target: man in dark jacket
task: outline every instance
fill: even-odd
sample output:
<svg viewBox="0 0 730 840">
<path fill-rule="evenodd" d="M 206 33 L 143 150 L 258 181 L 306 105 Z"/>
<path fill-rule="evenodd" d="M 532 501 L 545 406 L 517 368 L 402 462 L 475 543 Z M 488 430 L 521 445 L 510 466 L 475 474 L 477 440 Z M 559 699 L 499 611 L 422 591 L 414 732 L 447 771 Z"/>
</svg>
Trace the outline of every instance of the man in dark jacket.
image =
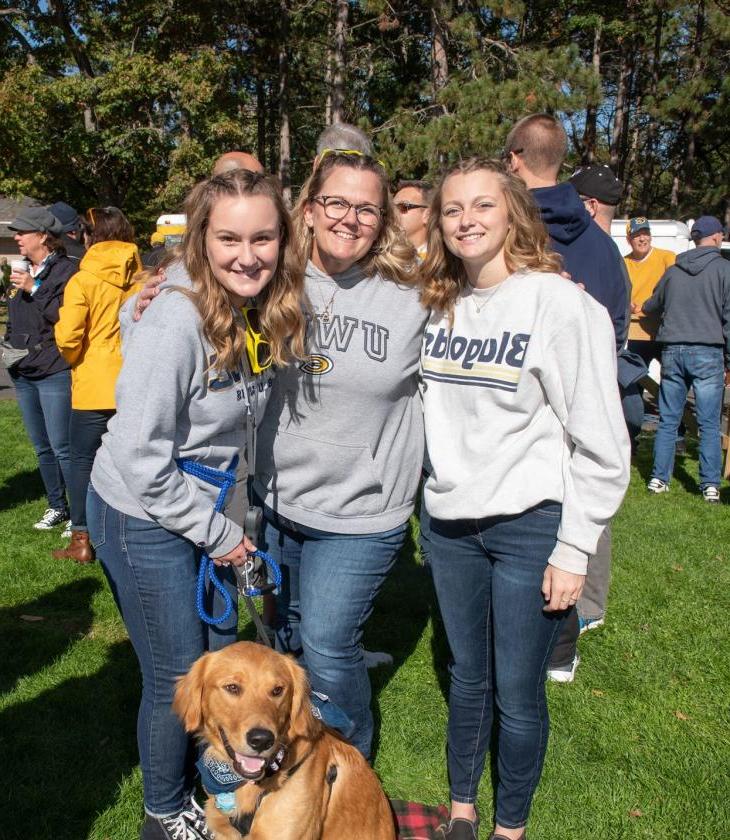
<svg viewBox="0 0 730 840">
<path fill-rule="evenodd" d="M 504 157 L 508 166 L 531 190 L 548 231 L 553 249 L 561 255 L 564 268 L 575 282 L 581 283 L 589 294 L 605 306 L 614 324 L 617 352 L 623 349 L 628 334 L 629 314 L 629 297 L 622 257 L 611 237 L 592 219 L 575 186 L 568 181 L 558 185 L 557 178 L 567 153 L 567 136 L 560 122 L 548 114 L 535 114 L 522 119 L 511 130 L 506 140 Z M 604 622 L 603 614 L 610 576 L 611 554 L 610 529 L 607 528 L 588 567 L 588 577 L 592 578 L 590 585 L 586 584 L 589 597 L 580 599 L 576 609 L 569 614 L 549 664 L 548 675 L 553 681 L 572 682 L 578 665 L 577 640 L 580 632 L 601 626 Z M 612 179 L 609 189 L 616 189 Z"/>
<path fill-rule="evenodd" d="M 61 226 L 59 237 L 67 256 L 73 260 L 80 261 L 86 251 L 83 241 L 83 224 L 75 209 L 65 202 L 59 201 L 49 206 L 48 209 L 59 222 Z"/>
<path fill-rule="evenodd" d="M 553 249 L 562 256 L 564 268 L 574 282 L 581 283 L 589 294 L 605 306 L 613 322 L 617 340 L 617 350 L 624 345 L 628 328 L 628 301 L 620 254 L 613 240 L 591 218 L 573 185 L 567 181 L 558 185 L 557 178 L 567 152 L 567 136 L 563 127 L 555 118 L 546 114 L 534 114 L 519 121 L 510 132 L 506 140 L 504 156 L 508 166 L 531 190 L 548 231 Z"/>
<path fill-rule="evenodd" d="M 666 271 L 642 308 L 645 313 L 658 313 L 662 317 L 656 338 L 662 346 L 661 377 L 659 400 L 660 419 L 654 446 L 654 464 L 648 488 L 653 493 L 667 492 L 674 465 L 675 439 L 689 387 L 694 391 L 696 416 L 700 434 L 699 455 L 700 489 L 706 502 L 718 503 L 722 466 L 720 423 L 726 371 L 730 366 L 730 265 L 721 257 L 720 246 L 723 239 L 723 228 L 719 220 L 710 216 L 702 216 L 694 224 L 690 233 L 697 247 L 677 256 L 675 264 Z"/>
</svg>

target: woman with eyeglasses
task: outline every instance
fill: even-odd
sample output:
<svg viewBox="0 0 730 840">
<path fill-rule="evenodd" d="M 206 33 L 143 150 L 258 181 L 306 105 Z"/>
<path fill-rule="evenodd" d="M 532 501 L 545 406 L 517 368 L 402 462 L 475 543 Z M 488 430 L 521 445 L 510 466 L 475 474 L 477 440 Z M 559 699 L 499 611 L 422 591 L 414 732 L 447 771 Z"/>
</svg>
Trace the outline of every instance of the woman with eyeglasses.
<svg viewBox="0 0 730 840">
<path fill-rule="evenodd" d="M 124 362 L 116 384 L 117 409 L 94 462 L 87 504 L 88 526 L 92 544 L 108 578 L 141 667 L 143 685 L 137 732 L 143 779 L 145 817 L 140 840 L 198 840 L 212 836 L 192 798 L 194 749 L 171 706 L 176 681 L 206 649 L 217 649 L 236 640 L 236 611 L 207 633 L 196 612 L 196 586 L 199 555 L 204 551 L 217 566 L 242 565 L 255 547 L 244 535 L 237 512 L 217 503 L 220 489 L 206 481 L 200 470 L 232 473 L 246 454 L 247 428 L 260 420 L 269 397 L 274 367 L 303 355 L 304 328 L 301 266 L 292 242 L 290 221 L 277 182 L 262 175 L 239 170 L 202 181 L 186 197 L 187 228 L 182 245 L 166 266 L 168 284 L 146 316 L 124 336 Z M 222 568 L 221 575 L 235 605 L 234 570 Z M 204 593 L 205 611 L 220 618 L 219 599 Z M 265 331 L 267 345 L 251 334 L 255 326 Z M 245 481 L 247 466 L 241 463 L 238 480 Z M 258 321 L 249 310 L 254 305 L 258 311 Z"/>
<path fill-rule="evenodd" d="M 254 488 L 264 503 L 266 548 L 282 566 L 283 584 L 277 603 L 277 646 L 303 658 L 313 689 L 329 696 L 353 720 L 353 744 L 368 758 L 372 739 L 371 691 L 361 644 L 364 625 L 373 608 L 373 603 L 403 543 L 417 490 L 423 453 L 422 409 L 419 388 L 419 350 L 426 317 L 414 279 L 415 254 L 397 224 L 384 168 L 372 158 L 345 149 L 320 153 L 311 176 L 303 186 L 293 214 L 295 237 L 307 261 L 305 281 L 309 307 L 306 358 L 279 371 L 259 437 Z"/>
<path fill-rule="evenodd" d="M 629 479 L 629 444 L 616 382 L 616 360 L 613 328 L 606 309 L 559 275 L 559 258 L 549 250 L 547 233 L 528 188 L 499 162 L 474 157 L 449 169 L 436 190 L 429 226 L 428 255 L 422 266 L 424 304 L 431 308 L 422 355 L 427 446 L 433 469 L 425 485 L 424 501 L 430 517 L 430 561 L 438 600 L 452 655 L 448 734 L 448 765 L 452 818 L 442 829 L 444 840 L 476 840 L 478 835 L 477 792 L 490 743 L 495 744 L 497 776 L 494 840 L 523 840 L 533 795 L 539 781 L 548 738 L 548 713 L 544 687 L 547 666 L 564 618 L 575 606 L 583 586 L 588 561 L 605 526 L 620 505 Z M 497 739 L 492 741 L 493 721 L 497 723 Z"/>
<path fill-rule="evenodd" d="M 71 415 L 69 429 L 70 453 L 70 476 L 69 493 L 71 524 L 71 540 L 67 548 L 52 552 L 55 559 L 71 559 L 80 564 L 92 563 L 94 555 L 89 539 L 86 517 L 86 501 L 89 479 L 95 456 L 115 408 L 114 387 L 122 362 L 118 314 L 120 307 L 135 289 L 134 277 L 142 268 L 132 226 L 121 211 L 115 207 L 89 209 L 85 237 L 87 249 L 79 265 L 79 270 L 65 287 L 63 301 L 55 328 L 56 343 L 62 356 L 71 366 Z"/>
</svg>

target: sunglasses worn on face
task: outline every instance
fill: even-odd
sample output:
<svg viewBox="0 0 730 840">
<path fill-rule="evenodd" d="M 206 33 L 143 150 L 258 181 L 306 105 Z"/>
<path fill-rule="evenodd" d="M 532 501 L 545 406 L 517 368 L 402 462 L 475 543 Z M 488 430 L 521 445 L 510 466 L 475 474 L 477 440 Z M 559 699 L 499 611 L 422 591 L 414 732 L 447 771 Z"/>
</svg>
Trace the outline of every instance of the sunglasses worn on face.
<svg viewBox="0 0 730 840">
<path fill-rule="evenodd" d="M 250 366 L 253 374 L 259 374 L 270 367 L 272 363 L 270 345 L 261 332 L 261 327 L 258 310 L 254 307 L 241 307 L 241 312 L 246 323 L 246 348 Z"/>
<path fill-rule="evenodd" d="M 348 215 L 350 209 L 354 209 L 357 220 L 363 227 L 373 228 L 377 226 L 383 217 L 383 208 L 370 204 L 354 205 L 342 197 L 319 195 L 312 199 L 322 206 L 326 217 L 334 221 L 340 221 Z"/>
<path fill-rule="evenodd" d="M 396 202 L 395 206 L 401 214 L 405 214 L 415 209 L 426 209 L 428 205 L 409 203 L 411 202 Z"/>
</svg>

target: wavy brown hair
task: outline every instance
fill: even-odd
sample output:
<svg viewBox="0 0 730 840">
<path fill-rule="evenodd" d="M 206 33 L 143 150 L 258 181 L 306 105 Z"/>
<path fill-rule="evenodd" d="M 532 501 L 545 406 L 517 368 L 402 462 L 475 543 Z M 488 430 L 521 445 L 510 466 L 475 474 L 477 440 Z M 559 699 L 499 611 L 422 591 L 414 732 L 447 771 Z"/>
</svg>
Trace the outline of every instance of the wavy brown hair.
<svg viewBox="0 0 730 840">
<path fill-rule="evenodd" d="M 111 206 L 100 208 L 92 208 L 87 212 L 89 228 L 86 237 L 88 247 L 94 244 L 104 241 L 118 241 L 130 243 L 134 243 L 134 229 L 122 211 L 118 207 Z"/>
<path fill-rule="evenodd" d="M 463 262 L 445 247 L 441 230 L 441 219 L 443 187 L 448 178 L 456 174 L 467 174 L 484 170 L 498 175 L 507 206 L 509 229 L 503 246 L 505 263 L 510 273 L 523 269 L 545 272 L 559 272 L 561 268 L 560 256 L 550 250 L 548 234 L 535 201 L 523 181 L 511 173 L 501 161 L 481 157 L 473 157 L 456 164 L 444 173 L 434 193 L 427 229 L 427 256 L 421 266 L 423 285 L 421 299 L 425 307 L 453 316 L 453 309 L 458 296 L 469 285 Z"/>
<path fill-rule="evenodd" d="M 305 222 L 304 214 L 307 207 L 321 192 L 326 179 L 339 167 L 372 172 L 379 178 L 382 194 L 381 205 L 384 209 L 379 233 L 370 251 L 359 263 L 366 277 L 378 274 L 387 279 L 412 286 L 419 279 L 414 269 L 417 254 L 398 224 L 395 209 L 390 195 L 388 177 L 382 165 L 368 156 L 339 154 L 335 153 L 322 158 L 303 185 L 292 213 L 294 236 L 303 258 L 308 261 L 312 253 L 313 232 Z"/>
<path fill-rule="evenodd" d="M 258 296 L 256 302 L 263 335 L 269 343 L 273 362 L 279 366 L 304 355 L 305 322 L 303 312 L 303 269 L 297 250 L 293 245 L 291 221 L 282 197 L 278 181 L 272 177 L 239 169 L 206 179 L 195 186 L 185 199 L 186 229 L 182 244 L 164 263 L 168 264 L 181 257 L 192 281 L 193 291 L 188 293 L 200 311 L 203 333 L 216 352 L 215 368 L 220 371 L 237 369 L 246 351 L 246 326 L 231 302 L 228 291 L 215 279 L 208 260 L 205 241 L 210 214 L 215 203 L 221 197 L 266 196 L 275 204 L 280 222 L 280 252 L 276 270 L 270 281 Z"/>
</svg>

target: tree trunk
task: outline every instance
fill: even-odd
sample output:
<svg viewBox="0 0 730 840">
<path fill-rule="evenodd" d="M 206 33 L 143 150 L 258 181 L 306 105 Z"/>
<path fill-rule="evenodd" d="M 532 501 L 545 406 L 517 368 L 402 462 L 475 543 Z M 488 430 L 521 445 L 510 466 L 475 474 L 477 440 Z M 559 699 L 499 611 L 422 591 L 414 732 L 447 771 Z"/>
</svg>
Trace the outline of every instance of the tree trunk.
<svg viewBox="0 0 730 840">
<path fill-rule="evenodd" d="M 586 120 L 583 138 L 581 163 L 585 165 L 594 163 L 596 158 L 595 154 L 597 137 L 597 104 L 590 104 L 586 110 Z M 601 40 L 603 19 L 599 17 L 595 28 L 592 55 L 592 66 L 600 91 L 601 85 Z"/>
<path fill-rule="evenodd" d="M 630 98 L 629 91 L 631 75 L 631 45 L 627 37 L 621 45 L 621 58 L 617 88 L 614 121 L 611 137 L 610 148 L 610 166 L 621 180 L 625 163 L 622 158 L 622 143 L 625 137 L 625 128 L 628 120 L 629 104 Z"/>
<path fill-rule="evenodd" d="M 259 75 L 256 80 L 256 104 L 257 126 L 257 156 L 262 165 L 265 164 L 266 156 L 266 97 L 265 82 Z"/>
<path fill-rule="evenodd" d="M 336 4 L 336 12 L 334 34 L 333 65 L 334 65 L 332 85 L 331 123 L 336 124 L 344 122 L 345 94 L 345 48 L 349 9 L 348 0 L 334 0 Z"/>
<path fill-rule="evenodd" d="M 688 117 L 688 136 L 685 173 L 683 188 L 683 194 L 690 197 L 694 189 L 694 184 L 696 149 L 698 127 L 691 113 Z M 702 41 L 704 36 L 705 22 L 705 11 L 704 0 L 700 0 L 697 5 L 695 36 L 693 48 L 693 61 L 692 78 L 697 79 L 703 74 L 704 64 L 702 53 Z"/>
<path fill-rule="evenodd" d="M 641 179 L 641 206 L 646 209 L 650 203 L 650 197 L 653 181 L 657 127 L 656 119 L 650 115 L 648 126 L 644 159 L 644 164 Z M 649 91 L 650 98 L 655 101 L 658 88 L 664 13 L 660 7 L 656 15 L 654 46 L 652 61 L 652 70 Z"/>
<path fill-rule="evenodd" d="M 440 3 L 434 3 L 431 10 L 431 26 L 432 30 L 431 49 L 431 62 L 433 97 L 435 102 L 439 91 L 445 86 L 448 80 L 448 62 L 445 43 L 445 36 L 443 28 L 437 12 L 437 7 Z"/>
<path fill-rule="evenodd" d="M 279 46 L 279 116 L 280 120 L 279 141 L 279 176 L 281 183 L 284 200 L 289 208 L 291 204 L 291 184 L 290 180 L 291 148 L 288 93 L 288 57 L 289 13 L 288 0 L 280 0 L 281 26 L 281 34 Z"/>
</svg>

